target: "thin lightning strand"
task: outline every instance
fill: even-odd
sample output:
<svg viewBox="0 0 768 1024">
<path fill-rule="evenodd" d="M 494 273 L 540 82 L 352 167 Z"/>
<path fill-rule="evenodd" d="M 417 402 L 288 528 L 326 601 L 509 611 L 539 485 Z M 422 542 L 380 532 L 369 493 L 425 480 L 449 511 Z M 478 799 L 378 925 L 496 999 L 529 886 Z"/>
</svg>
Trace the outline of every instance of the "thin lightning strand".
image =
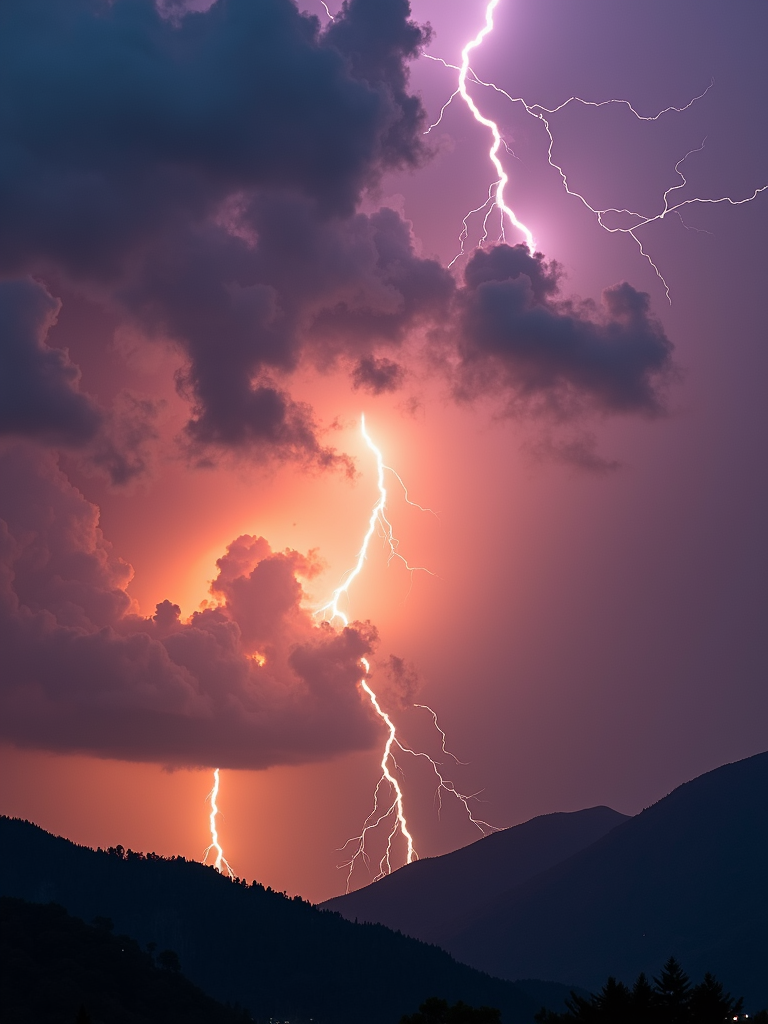
<svg viewBox="0 0 768 1024">
<path fill-rule="evenodd" d="M 429 706 L 421 704 L 414 704 L 414 707 L 427 710 L 432 717 L 434 726 L 436 730 L 441 736 L 441 749 L 442 753 L 451 758 L 456 764 L 465 765 L 469 762 L 463 762 L 454 754 L 446 748 L 446 734 L 439 724 L 438 718 L 436 712 Z"/>
<path fill-rule="evenodd" d="M 418 858 L 405 813 L 403 791 L 395 772 L 401 772 L 394 755 L 393 748 L 429 762 L 438 780 L 436 798 L 439 814 L 443 793 L 449 793 L 461 803 L 470 820 L 484 835 L 496 830 L 494 826 L 474 817 L 469 802 L 479 794 L 463 794 L 440 772 L 440 763 L 424 752 L 411 749 L 398 738 L 395 724 L 381 706 L 377 696 L 369 683 L 370 663 L 363 657 L 360 662 L 364 672 L 359 685 L 366 694 L 374 711 L 384 724 L 388 732 L 380 763 L 382 773 L 374 789 L 373 808 L 365 820 L 360 834 L 346 842 L 341 849 L 353 848 L 348 860 L 342 866 L 347 868 L 346 890 L 349 890 L 354 870 L 358 863 L 371 864 L 366 844 L 370 833 L 390 821 L 384 852 L 379 861 L 374 881 L 391 872 L 393 844 L 399 833 L 405 843 L 407 864 Z M 376 457 L 378 498 L 372 509 L 367 529 L 354 566 L 326 604 L 317 610 L 315 614 L 328 616 L 329 621 L 339 618 L 345 627 L 350 620 L 339 605 L 343 597 L 348 597 L 351 585 L 363 570 L 372 538 L 379 526 L 389 549 L 388 564 L 395 558 L 399 559 L 411 573 L 429 570 L 411 566 L 398 550 L 399 544 L 386 512 L 388 494 L 385 485 L 385 471 L 392 473 L 402 488 L 405 500 L 411 506 L 437 516 L 436 512 L 411 500 L 404 482 L 396 471 L 384 463 L 383 455 L 368 434 L 364 416 L 361 416 L 361 431 L 367 445 Z M 441 740 L 441 751 L 459 764 L 463 764 L 446 749 L 446 734 L 439 725 L 436 713 L 425 705 L 415 705 L 429 711 Z M 385 790 L 391 794 L 387 803 L 382 796 Z"/>
<path fill-rule="evenodd" d="M 755 188 L 752 194 L 740 199 L 726 196 L 711 198 L 697 196 L 670 203 L 670 196 L 685 187 L 687 182 L 681 168 L 689 157 L 703 150 L 704 144 L 687 152 L 673 167 L 680 181 L 666 189 L 662 196 L 660 211 L 650 214 L 628 209 L 598 207 L 591 204 L 584 195 L 571 187 L 565 168 L 554 159 L 553 152 L 555 141 L 549 118 L 573 104 L 597 108 L 613 104 L 625 106 L 638 121 L 654 122 L 669 113 L 681 113 L 706 96 L 715 83 L 713 79 L 705 90 L 681 106 L 670 105 L 653 115 L 641 115 L 629 100 L 617 98 L 595 101 L 573 96 L 552 108 L 529 103 L 521 97 L 513 96 L 493 83 L 480 79 L 469 64 L 469 54 L 493 29 L 493 14 L 500 0 L 491 0 L 487 8 L 484 29 L 463 49 L 461 65 L 424 52 L 423 56 L 459 73 L 458 86 L 441 108 L 437 120 L 426 130 L 427 134 L 437 127 L 457 96 L 461 96 L 476 119 L 492 130 L 494 141 L 490 156 L 500 180 L 489 187 L 491 192 L 496 188 L 496 203 L 502 210 L 502 230 L 499 240 L 504 240 L 503 215 L 509 210 L 503 203 L 503 191 L 507 181 L 497 155 L 501 144 L 509 151 L 495 122 L 482 116 L 468 92 L 467 81 L 496 92 L 514 104 L 520 104 L 528 115 L 542 123 L 548 138 L 547 160 L 549 164 L 559 175 L 565 192 L 580 202 L 595 217 L 600 228 L 611 234 L 625 234 L 633 239 L 642 257 L 649 263 L 665 290 L 667 299 L 671 303 L 670 289 L 667 280 L 637 234 L 640 229 L 650 224 L 662 221 L 672 214 L 676 215 L 687 229 L 696 230 L 685 223 L 681 211 L 687 206 L 724 204 L 739 206 L 753 201 L 768 188 L 768 184 Z M 468 237 L 468 221 L 471 216 L 486 209 L 488 201 L 463 217 L 459 238 L 460 249 L 449 266 L 466 254 L 465 243 Z M 634 222 L 627 226 L 605 223 L 609 216 L 629 218 Z M 483 245 L 487 239 L 488 211 L 483 219 L 483 234 L 479 244 Z M 529 249 L 533 250 L 532 243 L 528 240 Z"/>
<path fill-rule="evenodd" d="M 219 841 L 216 820 L 219 809 L 217 804 L 220 782 L 220 771 L 217 767 L 214 771 L 214 782 L 213 787 L 208 795 L 210 802 L 210 813 L 209 820 L 211 839 L 211 844 L 207 847 L 202 861 L 206 864 L 209 853 L 214 850 L 216 854 L 213 866 L 220 874 L 226 872 L 230 878 L 236 878 L 235 874 L 225 856 Z"/>
</svg>

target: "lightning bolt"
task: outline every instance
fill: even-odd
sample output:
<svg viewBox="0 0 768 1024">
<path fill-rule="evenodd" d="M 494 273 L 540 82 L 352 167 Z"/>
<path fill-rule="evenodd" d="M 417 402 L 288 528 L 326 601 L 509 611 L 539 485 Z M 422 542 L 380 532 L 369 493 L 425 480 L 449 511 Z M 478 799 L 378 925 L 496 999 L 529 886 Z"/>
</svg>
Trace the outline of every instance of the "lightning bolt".
<svg viewBox="0 0 768 1024">
<path fill-rule="evenodd" d="M 349 891 L 354 871 L 359 862 L 371 866 L 367 846 L 369 835 L 381 826 L 388 827 L 386 842 L 374 881 L 392 871 L 393 845 L 399 834 L 405 845 L 405 864 L 418 858 L 405 813 L 403 789 L 395 773 L 401 773 L 394 750 L 428 761 L 437 780 L 436 797 L 438 815 L 441 809 L 443 794 L 449 794 L 461 803 L 471 823 L 485 835 L 498 829 L 473 815 L 470 802 L 480 794 L 463 794 L 440 770 L 443 765 L 428 754 L 408 747 L 398 737 L 396 727 L 388 713 L 382 709 L 377 695 L 369 683 L 370 663 L 363 657 L 360 663 L 364 673 L 359 682 L 375 713 L 388 730 L 380 762 L 381 774 L 374 789 L 373 808 L 365 820 L 360 834 L 348 840 L 341 849 L 347 851 L 352 847 L 349 858 L 341 867 L 347 867 L 346 891 Z M 374 443 L 367 430 L 364 414 L 361 418 L 361 434 L 376 459 L 378 498 L 372 509 L 367 528 L 354 566 L 335 590 L 327 603 L 316 610 L 315 615 L 324 615 L 330 622 L 338 618 L 345 627 L 350 620 L 339 603 L 348 597 L 352 584 L 360 575 L 367 559 L 371 541 L 378 527 L 389 550 L 387 564 L 398 558 L 413 577 L 414 572 L 421 571 L 434 575 L 430 570 L 410 565 L 399 551 L 399 544 L 386 511 L 388 494 L 385 484 L 385 472 L 390 472 L 401 486 L 406 502 L 417 509 L 437 515 L 434 511 L 410 500 L 406 486 L 398 473 L 385 464 L 382 452 Z M 439 725 L 436 713 L 425 705 L 414 705 L 430 712 L 435 727 L 441 738 L 441 751 L 459 764 L 463 763 L 446 749 L 446 734 Z"/>
<path fill-rule="evenodd" d="M 480 46 L 485 38 L 494 28 L 493 14 L 500 0 L 490 0 L 486 8 L 484 25 L 475 37 L 466 44 L 462 51 L 457 91 L 471 112 L 476 121 L 491 130 L 493 141 L 488 154 L 499 178 L 491 188 L 495 190 L 494 205 L 501 211 L 501 239 L 505 239 L 504 217 L 508 218 L 514 228 L 521 232 L 531 253 L 536 250 L 533 235 L 529 228 L 520 221 L 512 210 L 505 202 L 504 193 L 509 180 L 499 157 L 499 151 L 502 145 L 502 136 L 496 123 L 482 114 L 467 90 L 467 76 L 470 71 L 470 52 Z"/>
<path fill-rule="evenodd" d="M 681 113 L 706 96 L 715 83 L 713 79 L 705 90 L 682 106 L 671 105 L 652 115 L 641 115 L 629 100 L 617 98 L 595 101 L 573 95 L 552 109 L 512 95 L 492 82 L 483 81 L 470 66 L 469 56 L 494 29 L 493 16 L 500 0 L 490 0 L 486 8 L 484 25 L 476 37 L 466 44 L 462 51 L 460 64 L 454 64 L 434 55 L 423 53 L 424 57 L 458 73 L 458 86 L 441 108 L 437 120 L 426 130 L 427 135 L 442 122 L 444 116 L 456 97 L 460 96 L 476 120 L 492 131 L 493 143 L 489 156 L 499 178 L 490 187 L 487 201 L 466 214 L 462 221 L 462 230 L 459 236 L 460 249 L 449 265 L 466 255 L 465 244 L 468 239 L 470 217 L 484 211 L 483 233 L 478 244 L 482 246 L 488 238 L 488 217 L 496 206 L 502 211 L 502 224 L 499 242 L 504 240 L 504 214 L 524 233 L 529 250 L 534 251 L 533 239 L 529 230 L 520 224 L 504 201 L 504 189 L 509 181 L 498 156 L 502 144 L 510 152 L 496 123 L 482 114 L 467 90 L 467 82 L 491 90 L 523 108 L 528 115 L 540 122 L 548 138 L 547 155 L 548 165 L 558 173 L 565 192 L 580 202 L 595 218 L 600 228 L 610 234 L 624 234 L 632 238 L 640 254 L 650 265 L 664 288 L 667 299 L 671 303 L 671 295 L 668 281 L 636 232 L 675 214 L 687 229 L 695 231 L 683 219 L 682 212 L 685 208 L 700 205 L 721 205 L 740 206 L 751 202 L 768 189 L 768 184 L 756 187 L 750 195 L 738 199 L 728 195 L 717 197 L 695 196 L 679 200 L 675 195 L 688 184 L 682 168 L 689 158 L 703 151 L 706 139 L 697 147 L 688 151 L 674 165 L 673 172 L 679 180 L 666 189 L 661 197 L 659 209 L 650 213 L 624 208 L 600 207 L 590 202 L 585 195 L 572 187 L 565 169 L 554 157 L 555 139 L 549 119 L 573 104 L 596 108 L 611 105 L 623 105 L 639 121 L 655 122 L 668 113 Z M 617 224 L 609 221 L 621 217 L 631 223 Z"/>
<path fill-rule="evenodd" d="M 225 856 L 219 841 L 216 820 L 219 811 L 217 800 L 220 784 L 220 771 L 217 767 L 214 771 L 214 781 L 213 786 L 207 797 L 210 801 L 210 809 L 209 822 L 211 838 L 211 842 L 205 851 L 203 858 L 205 864 L 211 851 L 215 851 L 214 868 L 221 873 L 226 872 L 230 878 L 236 878 L 235 874 Z"/>
<path fill-rule="evenodd" d="M 315 615 L 327 614 L 328 620 L 340 619 L 344 626 L 348 625 L 349 619 L 340 606 L 340 601 L 348 595 L 351 585 L 361 573 L 368 556 L 369 547 L 378 525 L 382 530 L 389 549 L 388 564 L 394 559 L 399 559 L 412 576 L 417 570 L 435 576 L 430 570 L 419 566 L 411 566 L 399 552 L 399 543 L 395 537 L 392 525 L 386 515 L 387 499 L 388 495 L 385 485 L 385 471 L 389 470 L 397 479 L 403 487 L 406 502 L 420 510 L 435 513 L 411 501 L 399 475 L 384 463 L 382 453 L 372 440 L 366 429 L 364 414 L 361 418 L 361 432 L 368 448 L 374 453 L 377 467 L 377 484 L 379 497 L 372 510 L 367 529 L 354 567 L 347 574 L 343 583 L 335 589 L 329 602 L 316 610 Z"/>
</svg>

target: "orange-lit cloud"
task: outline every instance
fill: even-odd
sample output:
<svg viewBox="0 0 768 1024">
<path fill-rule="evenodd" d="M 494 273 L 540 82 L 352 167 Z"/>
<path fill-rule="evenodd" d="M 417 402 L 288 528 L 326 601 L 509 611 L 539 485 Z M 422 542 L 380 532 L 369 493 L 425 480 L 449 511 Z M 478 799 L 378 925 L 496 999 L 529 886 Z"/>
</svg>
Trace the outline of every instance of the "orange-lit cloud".
<svg viewBox="0 0 768 1024">
<path fill-rule="evenodd" d="M 377 637 L 374 627 L 354 623 L 340 631 L 317 621 L 305 607 L 301 580 L 316 572 L 315 562 L 295 551 L 273 552 L 264 538 L 238 537 L 219 560 L 212 593 L 219 600 L 182 622 L 179 607 L 168 600 L 159 603 L 153 617 L 139 616 L 125 590 L 133 570 L 115 555 L 98 527 L 98 511 L 64 478 L 54 458 L 28 445 L 6 446 L 0 455 L 0 471 L 8 486 L 2 491 L 2 638 L 4 670 L 0 701 L 3 737 L 19 745 L 170 764 L 260 768 L 317 759 L 368 746 L 375 732 L 370 713 L 359 696 L 360 657 L 371 655 Z"/>
</svg>

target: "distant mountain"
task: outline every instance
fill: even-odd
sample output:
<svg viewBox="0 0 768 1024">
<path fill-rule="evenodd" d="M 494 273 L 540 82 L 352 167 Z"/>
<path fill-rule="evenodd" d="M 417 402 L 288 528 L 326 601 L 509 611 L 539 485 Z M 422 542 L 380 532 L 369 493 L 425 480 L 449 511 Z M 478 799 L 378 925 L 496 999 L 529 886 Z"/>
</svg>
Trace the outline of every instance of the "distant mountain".
<svg viewBox="0 0 768 1024">
<path fill-rule="evenodd" d="M 79 1014 L 91 1021 L 108 1021 L 112 1024 L 246 1024 L 244 1014 L 216 1003 L 175 970 L 176 964 L 166 950 L 157 956 L 159 963 L 169 963 L 167 967 L 158 966 L 151 955 L 125 936 L 113 936 L 107 928 L 90 926 L 54 904 L 41 905 L 4 897 L 0 899 L 0 1019 L 7 1024 L 76 1024 Z"/>
<path fill-rule="evenodd" d="M 54 901 L 88 922 L 99 916 L 113 919 L 116 930 L 131 936 L 144 945 L 150 942 L 177 952 L 185 975 L 216 1000 L 241 1003 L 257 1019 L 328 1024 L 396 1024 L 404 1013 L 413 1013 L 428 996 L 501 1008 L 504 1024 L 526 1024 L 543 1002 L 508 981 L 495 979 L 456 962 L 443 951 L 375 925 L 354 925 L 335 913 L 320 910 L 296 897 L 292 899 L 261 886 L 229 881 L 209 867 L 179 858 L 172 860 L 122 851 L 94 851 L 54 836 L 27 822 L 0 816 L 0 894 L 43 903 Z M 564 992 L 560 986 L 549 987 L 547 1001 L 558 1003 Z"/>
<path fill-rule="evenodd" d="M 768 752 L 711 771 L 680 787 L 659 802 L 607 833 L 602 839 L 563 862 L 513 888 L 441 931 L 440 944 L 466 963 L 506 978 L 537 977 L 597 990 L 609 974 L 630 983 L 640 971 L 655 973 L 670 954 L 678 958 L 697 981 L 709 969 L 735 995 L 743 995 L 751 1011 L 768 1006 Z"/>
<path fill-rule="evenodd" d="M 321 904 L 325 908 L 336 910 L 349 920 L 379 923 L 425 941 L 442 944 L 453 923 L 491 903 L 507 890 L 528 880 L 595 842 L 628 817 L 604 805 L 572 813 L 555 813 L 536 817 L 520 825 L 501 831 L 446 855 L 416 861 L 364 888 Z"/>
</svg>

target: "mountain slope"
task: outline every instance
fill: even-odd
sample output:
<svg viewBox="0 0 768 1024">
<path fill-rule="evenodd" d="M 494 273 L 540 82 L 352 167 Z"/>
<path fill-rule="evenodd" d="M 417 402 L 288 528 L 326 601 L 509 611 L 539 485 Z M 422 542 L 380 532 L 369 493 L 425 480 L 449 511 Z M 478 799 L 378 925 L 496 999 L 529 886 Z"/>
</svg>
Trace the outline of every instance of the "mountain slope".
<svg viewBox="0 0 768 1024">
<path fill-rule="evenodd" d="M 465 962 L 507 978 L 533 976 L 597 989 L 609 973 L 628 983 L 642 970 L 652 973 L 673 953 L 695 978 L 710 969 L 733 993 L 742 994 L 753 1011 L 768 1004 L 768 752 L 716 769 L 680 787 L 653 806 L 615 828 L 596 843 L 443 930 L 439 943 Z"/>
<path fill-rule="evenodd" d="M 337 915 L 256 885 L 232 882 L 199 863 L 113 851 L 93 851 L 47 833 L 28 822 L 2 817 L 0 821 L 0 894 L 45 903 L 53 900 L 87 922 L 98 916 L 111 918 L 117 930 L 140 941 L 177 951 L 185 975 L 213 998 L 243 1004 L 257 1018 L 337 1024 L 396 1024 L 402 1014 L 413 1011 L 429 996 L 500 1007 L 505 1024 L 530 1021 L 540 1004 L 508 981 L 494 979 L 455 962 L 447 953 L 375 925 L 354 925 Z"/>
<path fill-rule="evenodd" d="M 321 906 L 340 912 L 346 919 L 380 923 L 414 937 L 440 944 L 452 920 L 464 917 L 488 903 L 510 888 L 526 881 L 593 843 L 628 817 L 603 805 L 573 813 L 557 813 L 540 816 L 522 824 L 491 835 L 457 851 L 438 857 L 417 861 L 356 892 L 329 900 Z"/>
<path fill-rule="evenodd" d="M 40 905 L 0 896 L 0 1015 L 5 1024 L 74 1024 L 82 1007 L 90 1020 L 106 1020 L 114 1024 L 244 1024 L 244 1014 L 218 1004 L 173 969 L 160 969 L 151 956 L 126 936 L 113 936 L 103 927 L 93 927 L 70 915 L 57 904 Z"/>
</svg>

